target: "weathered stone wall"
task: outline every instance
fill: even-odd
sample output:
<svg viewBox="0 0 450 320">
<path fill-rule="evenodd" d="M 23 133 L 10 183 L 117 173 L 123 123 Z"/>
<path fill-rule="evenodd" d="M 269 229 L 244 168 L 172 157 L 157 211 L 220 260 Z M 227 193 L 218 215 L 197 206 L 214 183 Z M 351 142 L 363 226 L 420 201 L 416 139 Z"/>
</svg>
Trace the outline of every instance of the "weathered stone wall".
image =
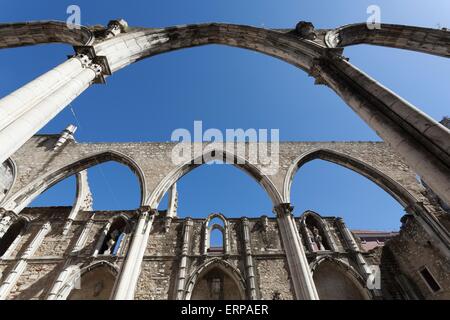
<svg viewBox="0 0 450 320">
<path fill-rule="evenodd" d="M 396 263 L 400 271 L 409 277 L 409 278 L 419 289 L 421 294 L 427 299 L 450 299 L 450 260 L 432 245 L 423 228 L 415 219 L 408 219 L 403 227 L 399 236 L 389 241 L 388 246 L 394 257 Z M 420 274 L 420 270 L 425 266 L 431 273 L 442 289 L 437 292 L 433 292 L 428 286 Z"/>
<path fill-rule="evenodd" d="M 116 277 L 127 251 L 135 223 L 136 211 L 128 211 L 80 212 L 66 236 L 61 234 L 70 209 L 66 207 L 51 207 L 49 208 L 27 208 L 21 214 L 30 220 L 27 227 L 11 256 L 0 259 L 1 284 L 16 266 L 21 256 L 36 235 L 48 221 L 52 226 L 33 256 L 26 259 L 26 267 L 11 290 L 8 299 L 46 299 L 61 272 L 69 266 L 78 266 L 83 270 L 100 262 L 105 263 L 114 269 L 112 275 Z M 418 295 L 430 299 L 448 299 L 450 284 L 448 277 L 450 266 L 448 262 L 429 240 L 428 235 L 411 215 L 402 228 L 400 235 L 388 242 L 387 247 L 393 254 L 394 259 L 388 262 L 386 267 L 395 272 L 383 274 L 383 283 L 391 286 L 383 292 L 381 298 L 391 299 L 413 297 L 404 293 L 392 275 L 404 275 L 418 291 Z M 174 218 L 166 230 L 166 219 L 161 212 L 154 221 L 143 260 L 135 294 L 135 299 L 175 299 L 178 286 L 185 219 Z M 248 275 L 242 219 L 231 218 L 226 220 L 228 229 L 230 249 L 226 254 L 211 252 L 203 253 L 204 239 L 204 219 L 193 219 L 187 253 L 185 294 L 192 294 L 197 282 L 207 276 L 209 271 L 217 267 L 224 272 L 224 287 L 249 299 Z M 256 295 L 258 299 L 295 299 L 288 265 L 282 243 L 276 217 L 247 218 L 250 235 L 249 243 L 255 275 Z M 321 218 L 326 224 L 330 232 L 329 236 L 337 246 L 337 250 L 311 251 L 305 244 L 305 251 L 312 268 L 318 267 L 325 260 L 349 271 L 351 282 L 365 283 L 364 271 L 354 252 L 349 249 L 334 217 Z M 117 256 L 107 255 L 93 256 L 100 237 L 106 224 L 119 215 L 128 217 L 131 228 L 130 233 L 126 238 L 124 249 Z M 418 272 L 424 265 L 428 268 L 443 289 L 438 292 L 432 293 Z M 364 258 L 368 264 L 378 264 L 382 262 L 381 252 L 363 252 Z M 78 252 L 72 252 L 83 231 L 88 236 Z M 295 222 L 300 235 L 304 242 L 300 217 L 296 217 Z M 326 283 L 326 279 L 320 279 L 321 284 Z M 93 296 L 93 286 L 88 296 Z M 84 296 L 81 291 L 75 296 Z M 100 296 L 104 297 L 108 292 L 103 292 Z"/>
</svg>

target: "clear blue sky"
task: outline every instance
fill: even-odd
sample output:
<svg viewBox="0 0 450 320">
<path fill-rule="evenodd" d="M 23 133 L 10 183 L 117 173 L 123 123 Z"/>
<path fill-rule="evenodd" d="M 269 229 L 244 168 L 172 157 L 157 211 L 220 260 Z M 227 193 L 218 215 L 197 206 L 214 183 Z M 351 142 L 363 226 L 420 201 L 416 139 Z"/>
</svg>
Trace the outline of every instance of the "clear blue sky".
<svg viewBox="0 0 450 320">
<path fill-rule="evenodd" d="M 106 86 L 94 85 L 71 105 L 80 122 L 77 123 L 69 107 L 46 126 L 41 133 L 58 133 L 70 123 L 80 124 L 76 136 L 79 142 L 99 141 L 168 141 L 175 128 L 192 128 L 194 120 L 202 120 L 205 128 L 279 128 L 281 140 L 306 141 L 379 140 L 375 133 L 368 127 L 327 87 L 313 85 L 313 80 L 300 70 L 281 61 L 253 52 L 221 46 L 206 46 L 159 55 L 129 67 L 109 78 Z M 367 21 L 367 5 L 378 4 L 381 8 L 382 22 L 436 27 L 450 27 L 450 4 L 449 0 L 433 1 L 392 0 L 380 1 L 351 0 L 341 1 L 142 1 L 1 1 L 0 22 L 40 20 L 67 20 L 66 7 L 77 3 L 81 8 L 82 25 L 105 24 L 111 19 L 124 18 L 132 26 L 162 27 L 171 25 L 214 21 L 246 24 L 263 27 L 291 28 L 300 20 L 312 21 L 318 28 L 335 27 L 343 24 Z M 294 182 L 292 202 L 298 215 L 308 208 L 325 215 L 342 215 L 351 228 L 397 229 L 403 210 L 390 196 L 365 178 L 338 166 L 321 161 L 312 161 L 300 170 Z M 350 61 L 416 105 L 437 120 L 449 114 L 450 96 L 450 65 L 446 59 L 417 53 L 377 47 L 357 46 L 344 50 Z M 235 168 L 224 165 L 202 167 L 185 176 L 179 183 L 180 201 L 179 216 L 205 216 L 209 213 L 219 211 L 230 217 L 272 214 L 270 201 L 256 182 Z M 74 50 L 62 44 L 0 50 L 0 97 L 5 95 L 65 60 Z M 96 209 L 134 208 L 138 206 L 139 194 L 137 181 L 127 168 L 112 162 L 88 170 Z M 62 182 L 36 200 L 34 205 L 70 205 L 74 195 L 74 178 Z"/>
</svg>

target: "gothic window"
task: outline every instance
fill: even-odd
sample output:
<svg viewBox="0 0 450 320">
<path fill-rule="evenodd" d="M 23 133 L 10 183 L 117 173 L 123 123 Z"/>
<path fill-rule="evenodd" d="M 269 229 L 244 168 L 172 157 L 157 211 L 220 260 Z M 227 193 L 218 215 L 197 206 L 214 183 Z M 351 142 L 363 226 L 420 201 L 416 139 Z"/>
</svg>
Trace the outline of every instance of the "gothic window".
<svg viewBox="0 0 450 320">
<path fill-rule="evenodd" d="M 109 228 L 106 235 L 103 240 L 98 253 L 104 255 L 117 255 L 124 241 L 127 231 L 127 223 L 124 218 L 120 217 L 115 219 Z"/>
<path fill-rule="evenodd" d="M 364 288 L 352 274 L 337 263 L 337 262 L 326 260 L 319 264 L 313 273 L 314 282 L 320 299 L 323 300 L 361 300 L 370 299 Z"/>
<path fill-rule="evenodd" d="M 220 214 L 211 214 L 206 220 L 204 224 L 204 254 L 221 254 L 228 253 L 229 249 L 228 224 L 224 217 Z"/>
<path fill-rule="evenodd" d="M 315 252 L 320 251 L 331 250 L 331 248 L 328 237 L 324 228 L 324 223 L 321 218 L 317 215 L 312 213 L 306 213 L 303 217 L 302 221 L 302 225 L 307 241 L 310 250 Z"/>
<path fill-rule="evenodd" d="M 111 298 L 116 277 L 111 268 L 106 265 L 98 265 L 87 271 L 82 274 L 78 282 L 80 286 L 75 286 L 72 290 L 67 298 L 69 300 L 107 300 Z"/>
<path fill-rule="evenodd" d="M 215 224 L 210 227 L 210 235 L 208 251 L 210 253 L 223 253 L 224 249 L 224 238 L 223 229 L 224 228 L 219 225 Z"/>
<path fill-rule="evenodd" d="M 245 295 L 238 283 L 237 279 L 224 270 L 222 266 L 214 265 L 201 272 L 195 283 L 190 299 L 195 300 L 239 300 L 244 299 Z"/>
<path fill-rule="evenodd" d="M 24 219 L 20 219 L 14 223 L 9 227 L 7 231 L 0 240 L 0 257 L 4 255 L 8 250 L 16 239 L 23 231 L 24 230 L 26 225 L 26 221 Z"/>
</svg>

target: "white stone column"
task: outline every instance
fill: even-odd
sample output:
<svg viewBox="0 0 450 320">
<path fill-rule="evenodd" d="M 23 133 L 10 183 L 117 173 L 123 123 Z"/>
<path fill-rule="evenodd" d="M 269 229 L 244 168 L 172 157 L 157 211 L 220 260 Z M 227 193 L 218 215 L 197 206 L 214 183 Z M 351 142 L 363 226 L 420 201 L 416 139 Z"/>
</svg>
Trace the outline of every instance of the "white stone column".
<svg viewBox="0 0 450 320">
<path fill-rule="evenodd" d="M 34 255 L 37 249 L 38 249 L 45 237 L 51 230 L 51 226 L 49 222 L 46 222 L 41 228 L 20 258 L 15 266 L 5 279 L 0 287 L 0 300 L 6 300 L 11 290 L 15 285 L 22 274 L 25 270 L 28 264 L 27 260 Z"/>
<path fill-rule="evenodd" d="M 312 276 L 311 272 L 300 237 L 300 236 L 296 227 L 292 212 L 293 208 L 286 202 L 275 207 L 274 211 L 276 214 L 282 241 L 286 256 L 289 268 L 290 276 L 293 285 L 296 298 L 300 300 L 318 300 L 319 298 Z"/>
<path fill-rule="evenodd" d="M 185 286 L 187 274 L 186 270 L 187 268 L 187 261 L 189 249 L 190 240 L 193 223 L 192 219 L 186 218 L 184 226 L 183 239 L 182 249 L 179 270 L 177 285 L 177 291 L 176 300 L 184 300 Z"/>
<path fill-rule="evenodd" d="M 148 240 L 156 211 L 148 208 L 141 208 L 139 211 L 139 220 L 136 227 L 133 238 L 124 261 L 117 281 L 115 287 L 113 299 L 116 300 L 133 300 L 137 284 L 141 269 L 141 266 L 147 245 Z"/>
<path fill-rule="evenodd" d="M 0 131 L 23 114 L 58 88 L 69 81 L 83 69 L 82 62 L 76 58 L 70 58 L 70 59 L 32 81 L 8 95 L 0 100 Z"/>
<path fill-rule="evenodd" d="M 45 98 L 21 115 L 0 131 L 0 164 L 7 159 L 29 139 L 41 129 L 62 110 L 85 90 L 90 86 L 93 81 L 101 72 L 101 66 L 94 64 L 89 64 L 75 76 L 54 91 L 49 93 Z M 28 99 L 34 99 L 31 95 Z"/>
<path fill-rule="evenodd" d="M 319 74 L 319 78 L 338 94 L 382 139 L 390 145 L 392 149 L 399 153 L 410 167 L 418 174 L 443 201 L 450 204 L 450 171 L 448 163 L 450 148 L 450 130 L 429 117 L 412 105 L 343 59 L 337 58 L 333 60 L 326 60 L 324 64 L 319 64 L 316 68 Z"/>
</svg>

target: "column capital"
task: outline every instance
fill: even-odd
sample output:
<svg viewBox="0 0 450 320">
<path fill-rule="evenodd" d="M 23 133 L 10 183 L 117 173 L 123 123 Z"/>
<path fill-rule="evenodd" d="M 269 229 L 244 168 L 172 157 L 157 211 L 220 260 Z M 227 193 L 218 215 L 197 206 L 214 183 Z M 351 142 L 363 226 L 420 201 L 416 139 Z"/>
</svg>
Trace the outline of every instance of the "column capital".
<svg viewBox="0 0 450 320">
<path fill-rule="evenodd" d="M 276 215 L 279 218 L 285 216 L 293 216 L 293 212 L 294 208 L 290 203 L 280 203 L 274 207 L 273 211 Z"/>
</svg>

